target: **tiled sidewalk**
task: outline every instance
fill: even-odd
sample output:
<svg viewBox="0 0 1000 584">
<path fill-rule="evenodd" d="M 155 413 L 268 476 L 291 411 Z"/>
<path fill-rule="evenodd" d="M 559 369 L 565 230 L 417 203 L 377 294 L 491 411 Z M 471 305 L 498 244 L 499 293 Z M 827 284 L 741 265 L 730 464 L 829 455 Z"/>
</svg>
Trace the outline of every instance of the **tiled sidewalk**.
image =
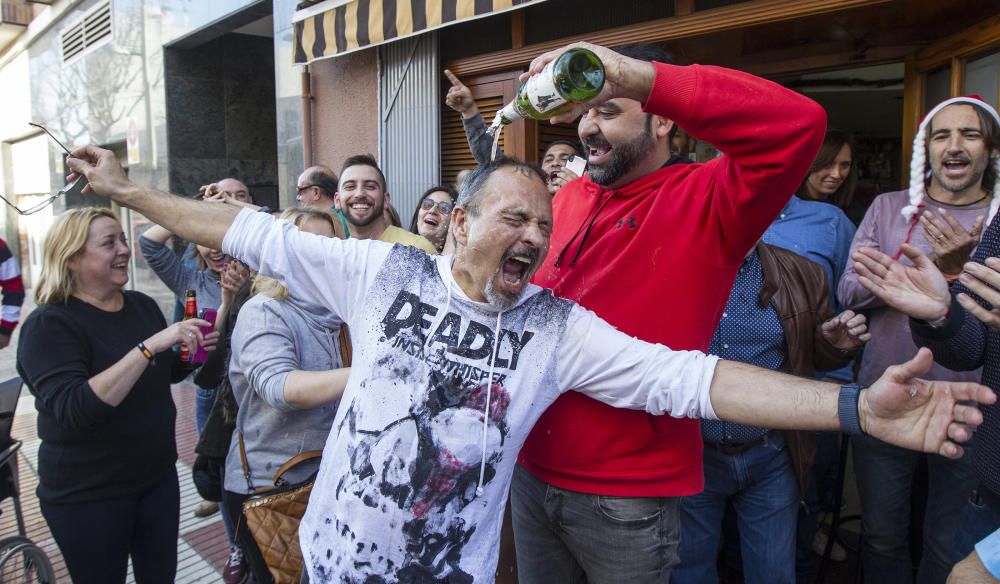
<svg viewBox="0 0 1000 584">
<path fill-rule="evenodd" d="M 194 518 L 193 511 L 200 501 L 191 479 L 191 467 L 195 457 L 193 450 L 197 439 L 194 417 L 195 390 L 191 384 L 183 383 L 174 386 L 172 392 L 178 411 L 176 428 L 179 459 L 177 465 L 181 489 L 180 534 L 178 541 L 178 562 L 177 583 L 220 582 L 222 569 L 228 554 L 228 544 L 219 513 L 204 519 Z M 24 442 L 18 458 L 22 508 L 29 538 L 45 550 L 55 568 L 58 583 L 71 582 L 60 553 L 41 514 L 35 491 L 37 484 L 37 454 L 39 443 L 36 432 L 36 413 L 32 396 L 25 390 L 19 402 L 12 432 L 14 437 Z M 12 500 L 8 499 L 0 503 L 0 537 L 17 534 L 17 529 Z M 129 573 L 128 583 L 135 582 Z"/>
</svg>

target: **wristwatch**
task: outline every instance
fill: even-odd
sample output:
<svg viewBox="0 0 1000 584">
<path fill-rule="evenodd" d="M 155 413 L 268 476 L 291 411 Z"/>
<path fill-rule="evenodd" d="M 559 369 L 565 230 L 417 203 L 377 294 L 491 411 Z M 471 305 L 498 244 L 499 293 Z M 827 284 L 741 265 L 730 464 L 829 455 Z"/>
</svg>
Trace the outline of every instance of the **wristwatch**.
<svg viewBox="0 0 1000 584">
<path fill-rule="evenodd" d="M 860 423 L 858 408 L 860 393 L 863 388 L 857 384 L 845 384 L 840 387 L 838 403 L 838 416 L 841 432 L 851 436 L 860 436 L 865 435 Z"/>
</svg>

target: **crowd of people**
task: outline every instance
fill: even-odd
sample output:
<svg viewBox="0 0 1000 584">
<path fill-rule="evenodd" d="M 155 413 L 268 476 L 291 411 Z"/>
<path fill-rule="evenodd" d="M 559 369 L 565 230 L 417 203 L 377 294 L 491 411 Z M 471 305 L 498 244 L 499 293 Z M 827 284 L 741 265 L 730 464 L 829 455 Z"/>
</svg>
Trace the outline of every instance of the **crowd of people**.
<svg viewBox="0 0 1000 584">
<path fill-rule="evenodd" d="M 1000 204 L 1000 116 L 977 97 L 947 100 L 929 113 L 916 136 L 909 190 L 879 195 L 857 228 L 846 215 L 857 181 L 858 152 L 851 135 L 827 127 L 823 108 L 789 89 L 744 73 L 715 67 L 677 66 L 659 46 L 635 45 L 612 50 L 588 44 L 606 66 L 606 87 L 590 104 L 573 104 L 555 120 L 578 119 L 579 142 L 553 141 L 536 165 L 508 157 L 490 158 L 491 141 L 470 90 L 450 72 L 446 103 L 462 118 L 477 165 L 456 185 L 429 186 L 404 230 L 375 157 L 350 156 L 337 172 L 323 164 L 304 169 L 296 184 L 298 207 L 279 213 L 255 204 L 249 189 L 235 177 L 216 180 L 194 197 L 175 196 L 130 183 L 111 151 L 80 147 L 66 160 L 73 177 L 86 176 L 89 192 L 140 212 L 157 224 L 138 238 L 148 266 L 178 298 L 194 289 L 201 306 L 219 311 L 215 324 L 195 318 L 168 325 L 150 297 L 125 289 L 131 252 L 115 214 L 96 208 L 72 209 L 59 217 L 46 237 L 44 269 L 18 347 L 18 371 L 37 400 L 41 507 L 75 582 L 123 582 L 129 557 L 138 582 L 174 581 L 179 500 L 171 384 L 192 372 L 173 345 L 211 351 L 196 377 L 201 495 L 220 506 L 232 549 L 223 576 L 227 583 L 274 581 L 242 512 L 245 500 L 274 486 L 290 460 L 304 460 L 280 479 L 292 483 L 316 477 L 299 530 L 303 582 L 493 581 L 508 495 L 519 582 L 719 582 L 719 565 L 736 564 L 747 582 L 808 582 L 838 453 L 849 436 L 854 453 L 864 532 L 861 556 L 866 581 L 943 582 L 960 559 L 956 574 L 1000 567 L 985 547 L 1000 524 L 1000 425 L 994 405 L 1000 376 L 992 359 L 1000 318 L 1000 233 L 991 220 Z M 922 459 L 930 470 L 919 568 L 910 556 L 911 488 Z M 690 158 L 694 140 L 707 141 L 723 154 L 703 164 Z M 562 49 L 535 58 L 524 77 L 539 73 Z M 588 160 L 583 177 L 566 166 L 574 155 Z"/>
</svg>

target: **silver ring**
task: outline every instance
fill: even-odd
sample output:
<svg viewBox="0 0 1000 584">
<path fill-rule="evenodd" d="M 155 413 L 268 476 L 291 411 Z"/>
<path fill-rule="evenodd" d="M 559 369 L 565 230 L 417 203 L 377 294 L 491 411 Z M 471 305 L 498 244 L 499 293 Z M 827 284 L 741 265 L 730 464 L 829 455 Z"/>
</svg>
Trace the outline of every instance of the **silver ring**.
<svg viewBox="0 0 1000 584">
<path fill-rule="evenodd" d="M 917 396 L 918 391 L 916 387 L 917 386 L 910 386 L 908 390 L 909 396 L 912 398 Z"/>
</svg>

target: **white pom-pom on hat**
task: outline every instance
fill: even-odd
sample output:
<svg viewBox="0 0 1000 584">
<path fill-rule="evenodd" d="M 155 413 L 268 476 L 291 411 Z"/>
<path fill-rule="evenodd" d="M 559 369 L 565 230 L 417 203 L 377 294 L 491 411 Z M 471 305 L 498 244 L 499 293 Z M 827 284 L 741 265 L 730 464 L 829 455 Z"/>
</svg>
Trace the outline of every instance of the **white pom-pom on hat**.
<svg viewBox="0 0 1000 584">
<path fill-rule="evenodd" d="M 951 98 L 943 101 L 927 113 L 921 121 L 913 142 L 908 195 L 910 204 L 904 207 L 901 212 L 908 222 L 912 222 L 921 207 L 926 193 L 925 184 L 925 177 L 927 165 L 926 156 L 926 132 L 930 122 L 936 114 L 946 107 L 958 104 L 967 104 L 977 106 L 993 117 L 1000 126 L 1000 115 L 997 111 L 978 95 L 970 95 Z M 1000 157 L 991 161 L 997 172 L 998 180 L 995 181 L 988 216 L 985 224 L 988 225 L 1000 208 Z"/>
</svg>

